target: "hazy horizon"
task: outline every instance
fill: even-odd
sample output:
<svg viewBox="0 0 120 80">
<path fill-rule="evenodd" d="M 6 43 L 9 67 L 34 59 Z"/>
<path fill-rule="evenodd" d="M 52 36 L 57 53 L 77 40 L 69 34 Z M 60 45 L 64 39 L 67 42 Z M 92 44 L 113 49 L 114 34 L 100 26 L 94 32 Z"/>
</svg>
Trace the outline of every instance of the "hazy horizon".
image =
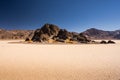
<svg viewBox="0 0 120 80">
<path fill-rule="evenodd" d="M 67 29 L 68 31 L 81 32 L 86 30 L 87 29 L 91 28 L 95 28 L 108 31 L 112 31 L 120 29 L 120 25 L 119 20 L 120 22 L 120 15 L 119 17 L 120 11 L 120 0 L 64 0 L 50 0 L 52 1 L 46 0 L 6 0 L 0 0 L 0 28 L 12 30 L 15 29 L 27 30 L 31 30 L 39 28 L 45 24 L 46 23 L 54 24 L 58 26 L 63 29 Z"/>
</svg>

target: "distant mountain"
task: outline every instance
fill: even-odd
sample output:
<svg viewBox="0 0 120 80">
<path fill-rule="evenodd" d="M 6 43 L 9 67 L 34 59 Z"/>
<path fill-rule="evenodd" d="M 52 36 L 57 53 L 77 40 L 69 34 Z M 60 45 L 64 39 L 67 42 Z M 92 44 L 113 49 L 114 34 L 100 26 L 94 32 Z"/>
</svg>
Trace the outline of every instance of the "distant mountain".
<svg viewBox="0 0 120 80">
<path fill-rule="evenodd" d="M 24 39 L 28 37 L 32 37 L 33 35 L 33 30 L 10 30 L 0 29 L 0 39 Z"/>
<path fill-rule="evenodd" d="M 120 39 L 120 30 L 112 31 L 106 31 L 93 28 L 89 29 L 83 32 L 82 33 L 87 36 L 91 38 L 92 39 Z"/>
</svg>

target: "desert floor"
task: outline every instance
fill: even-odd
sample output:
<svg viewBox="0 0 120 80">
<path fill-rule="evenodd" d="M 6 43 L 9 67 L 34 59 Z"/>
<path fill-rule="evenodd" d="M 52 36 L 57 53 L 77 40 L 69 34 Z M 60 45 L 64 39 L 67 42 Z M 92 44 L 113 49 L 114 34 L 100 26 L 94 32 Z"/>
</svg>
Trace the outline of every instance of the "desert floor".
<svg viewBox="0 0 120 80">
<path fill-rule="evenodd" d="M 114 41 L 118 44 L 89 44 L 69 45 L 62 45 L 56 44 L 58 45 L 37 44 L 26 44 L 10 43 L 7 42 L 15 42 L 13 41 L 2 41 L 1 39 L 0 44 L 0 80 L 120 80 L 120 41 Z"/>
</svg>

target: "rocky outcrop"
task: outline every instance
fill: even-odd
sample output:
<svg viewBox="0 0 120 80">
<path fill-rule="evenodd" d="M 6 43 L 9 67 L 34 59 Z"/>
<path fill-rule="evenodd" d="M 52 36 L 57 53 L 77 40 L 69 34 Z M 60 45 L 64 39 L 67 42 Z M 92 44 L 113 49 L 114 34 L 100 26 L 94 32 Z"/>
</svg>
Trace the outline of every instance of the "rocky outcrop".
<svg viewBox="0 0 120 80">
<path fill-rule="evenodd" d="M 103 40 L 99 43 L 102 44 L 107 44 L 107 42 Z"/>
<path fill-rule="evenodd" d="M 49 40 L 50 39 L 52 39 L 59 42 L 64 42 L 66 40 L 74 41 L 86 43 L 86 42 L 90 42 L 89 41 L 86 36 L 83 35 L 85 34 L 74 33 L 76 32 L 70 32 L 65 29 L 61 29 L 57 26 L 52 24 L 45 24 L 44 26 L 39 29 L 37 29 L 34 33 L 34 37 L 33 35 L 32 41 L 37 42 L 45 42 Z"/>
<path fill-rule="evenodd" d="M 54 37 L 55 35 L 56 37 L 59 31 L 60 30 L 58 26 L 51 24 L 45 24 L 42 28 L 38 29 L 34 32 L 34 37 L 33 35 L 32 41 L 38 41 L 39 42 L 46 41 L 50 38 Z"/>
<path fill-rule="evenodd" d="M 115 44 L 115 42 L 111 40 L 105 41 L 103 40 L 99 43 L 102 44 Z"/>
<path fill-rule="evenodd" d="M 110 40 L 106 43 L 111 44 L 115 44 L 115 42 L 111 40 Z"/>
<path fill-rule="evenodd" d="M 25 41 L 30 41 L 30 39 L 28 38 L 26 38 Z"/>
<path fill-rule="evenodd" d="M 60 39 L 66 40 L 67 39 L 73 37 L 72 33 L 69 32 L 65 29 L 60 29 L 60 31 L 58 33 L 57 37 Z"/>
</svg>

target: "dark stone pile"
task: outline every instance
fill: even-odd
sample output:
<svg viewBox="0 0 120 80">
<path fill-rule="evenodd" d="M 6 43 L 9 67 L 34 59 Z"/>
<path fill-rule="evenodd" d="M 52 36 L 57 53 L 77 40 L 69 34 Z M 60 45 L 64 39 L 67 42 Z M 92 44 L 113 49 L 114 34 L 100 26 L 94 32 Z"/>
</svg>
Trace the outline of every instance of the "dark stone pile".
<svg viewBox="0 0 120 80">
<path fill-rule="evenodd" d="M 110 40 L 106 43 L 111 44 L 115 44 L 115 42 L 111 40 Z"/>
<path fill-rule="evenodd" d="M 107 44 L 107 42 L 103 40 L 104 41 L 99 42 L 102 44 Z"/>
<path fill-rule="evenodd" d="M 45 24 L 41 29 L 37 29 L 34 33 L 34 37 L 33 35 L 32 41 L 35 41 L 33 42 L 38 41 L 36 42 L 40 41 L 38 42 L 46 41 L 51 37 L 52 39 L 53 36 L 57 36 L 58 33 L 60 29 L 58 29 L 60 28 L 55 25 L 51 24 Z"/>
<path fill-rule="evenodd" d="M 115 42 L 111 40 L 105 41 L 104 40 L 99 43 L 101 44 L 115 44 Z"/>
<path fill-rule="evenodd" d="M 82 43 L 86 43 L 90 41 L 91 40 L 87 39 L 87 37 L 81 33 L 79 34 L 80 33 L 70 32 L 65 29 L 61 29 L 57 26 L 52 24 L 45 24 L 42 28 L 35 30 L 33 37 L 32 36 L 32 41 L 37 42 L 44 42 L 50 40 L 48 39 L 52 39 L 59 42 L 63 42 L 67 39 L 71 40 L 72 41 L 76 41 Z"/>
</svg>

